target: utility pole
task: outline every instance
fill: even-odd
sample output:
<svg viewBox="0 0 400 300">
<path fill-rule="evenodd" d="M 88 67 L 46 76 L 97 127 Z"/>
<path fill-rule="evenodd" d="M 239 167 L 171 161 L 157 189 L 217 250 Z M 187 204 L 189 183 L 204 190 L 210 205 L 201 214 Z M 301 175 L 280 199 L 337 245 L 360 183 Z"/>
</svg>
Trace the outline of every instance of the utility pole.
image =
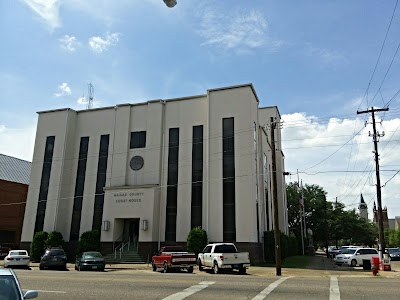
<svg viewBox="0 0 400 300">
<path fill-rule="evenodd" d="M 379 255 L 380 259 L 382 260 L 385 249 L 384 231 L 383 224 L 382 206 L 381 201 L 381 192 L 380 175 L 379 166 L 378 141 L 378 137 L 384 136 L 384 132 L 381 134 L 376 131 L 375 112 L 386 111 L 390 108 L 374 109 L 373 106 L 370 110 L 362 111 L 357 111 L 357 114 L 372 113 L 373 135 L 372 133 L 374 145 L 375 162 L 376 172 L 376 178 L 377 182 L 376 185 L 377 193 L 378 215 L 379 239 L 379 243 L 378 247 Z"/>
<path fill-rule="evenodd" d="M 302 249 L 302 253 L 304 257 L 304 239 L 303 222 L 303 210 L 302 206 L 304 206 L 304 200 L 302 197 L 303 195 L 302 190 L 302 186 L 300 187 L 299 174 L 297 169 L 298 188 L 297 193 L 298 191 L 298 194 L 301 187 L 301 199 L 299 196 L 299 206 L 300 224 L 301 233 Z"/>
<path fill-rule="evenodd" d="M 273 194 L 273 212 L 274 217 L 273 221 L 274 225 L 275 250 L 276 272 L 276 276 L 281 276 L 281 257 L 280 234 L 279 226 L 278 211 L 278 203 L 277 182 L 276 161 L 275 134 L 276 122 L 273 117 L 270 118 L 271 122 L 271 137 L 272 159 L 272 172 Z"/>
</svg>

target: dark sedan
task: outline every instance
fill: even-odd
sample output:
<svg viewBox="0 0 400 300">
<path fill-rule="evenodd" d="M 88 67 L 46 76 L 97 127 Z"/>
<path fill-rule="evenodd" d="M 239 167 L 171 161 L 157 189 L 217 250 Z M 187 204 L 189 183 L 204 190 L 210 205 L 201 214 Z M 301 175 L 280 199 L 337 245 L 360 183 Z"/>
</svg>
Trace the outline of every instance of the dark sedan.
<svg viewBox="0 0 400 300">
<path fill-rule="evenodd" d="M 388 248 L 388 252 L 391 259 L 391 260 L 395 261 L 393 260 L 400 260 L 400 248 Z"/>
<path fill-rule="evenodd" d="M 105 261 L 101 253 L 92 251 L 90 252 L 84 252 L 80 255 L 77 256 L 75 266 L 75 270 L 81 271 L 84 270 L 93 270 L 104 271 L 105 267 Z"/>
<path fill-rule="evenodd" d="M 55 268 L 65 270 L 67 270 L 67 257 L 65 251 L 62 249 L 57 248 L 55 249 L 47 249 L 45 253 L 41 258 L 39 267 L 41 271 L 45 268 Z"/>
</svg>

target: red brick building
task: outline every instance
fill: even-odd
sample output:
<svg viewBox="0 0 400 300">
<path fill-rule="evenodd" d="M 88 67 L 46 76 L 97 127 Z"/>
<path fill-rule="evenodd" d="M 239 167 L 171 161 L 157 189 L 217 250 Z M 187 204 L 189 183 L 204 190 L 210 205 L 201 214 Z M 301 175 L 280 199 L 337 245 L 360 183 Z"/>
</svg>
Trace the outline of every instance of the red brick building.
<svg viewBox="0 0 400 300">
<path fill-rule="evenodd" d="M 24 216 L 27 193 L 28 189 L 31 166 L 30 162 L 11 157 L 6 155 L 0 154 L 0 244 L 5 243 L 11 243 L 18 247 L 20 243 Z"/>
</svg>

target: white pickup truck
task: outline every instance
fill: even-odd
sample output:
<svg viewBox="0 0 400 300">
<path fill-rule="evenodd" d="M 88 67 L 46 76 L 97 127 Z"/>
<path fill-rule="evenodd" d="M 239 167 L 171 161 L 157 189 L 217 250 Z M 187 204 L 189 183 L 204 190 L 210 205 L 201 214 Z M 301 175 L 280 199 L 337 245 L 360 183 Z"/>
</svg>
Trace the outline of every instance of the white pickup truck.
<svg viewBox="0 0 400 300">
<path fill-rule="evenodd" d="M 214 244 L 209 244 L 204 248 L 202 252 L 198 254 L 198 259 L 197 261 L 200 272 L 206 267 L 211 267 L 216 275 L 222 270 L 234 270 L 232 269 L 238 270 L 240 274 L 246 274 L 246 268 L 250 266 L 250 257 L 248 252 L 241 252 L 239 253 L 236 247 L 233 243 L 212 243 Z"/>
</svg>

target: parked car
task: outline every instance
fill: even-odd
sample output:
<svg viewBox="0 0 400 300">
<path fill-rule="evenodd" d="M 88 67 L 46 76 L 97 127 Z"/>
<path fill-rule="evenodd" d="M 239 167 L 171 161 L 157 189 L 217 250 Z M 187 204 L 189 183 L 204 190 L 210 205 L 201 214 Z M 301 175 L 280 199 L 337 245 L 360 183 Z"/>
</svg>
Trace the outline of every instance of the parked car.
<svg viewBox="0 0 400 300">
<path fill-rule="evenodd" d="M 376 249 L 372 248 L 347 248 L 349 249 L 344 249 L 340 255 L 339 253 L 336 257 L 336 264 L 339 265 L 346 265 L 354 267 L 358 265 L 361 266 L 363 265 L 363 260 L 367 260 L 367 259 L 371 261 L 373 256 L 378 256 L 378 252 Z"/>
<path fill-rule="evenodd" d="M 104 271 L 105 267 L 105 262 L 104 258 L 100 252 L 91 251 L 89 252 L 84 252 L 76 257 L 75 268 L 75 270 L 81 271 L 86 270 L 93 270 Z"/>
<path fill-rule="evenodd" d="M 188 271 L 186 272 L 192 273 L 195 265 L 196 267 L 196 255 L 193 253 L 187 252 L 183 247 L 179 246 L 165 246 L 160 249 L 157 255 L 152 256 L 152 265 L 153 271 L 157 271 L 158 268 L 163 268 L 164 273 L 174 269 L 177 270 L 181 270 L 183 269 Z"/>
<path fill-rule="evenodd" d="M 23 299 L 30 299 L 38 297 L 38 292 L 33 290 L 28 290 L 24 295 L 21 287 L 19 282 L 13 270 L 11 269 L 0 269 L 0 299 L 14 299 L 18 300 Z"/>
<path fill-rule="evenodd" d="M 339 254 L 339 248 L 338 248 L 335 246 L 329 246 L 328 249 L 328 257 L 331 258 L 335 258 L 336 255 Z"/>
<path fill-rule="evenodd" d="M 64 250 L 59 248 L 51 248 L 46 250 L 43 256 L 41 257 L 39 266 L 40 270 L 42 270 L 46 268 L 54 268 L 66 270 L 67 268 L 66 263 L 67 265 L 67 257 Z"/>
<path fill-rule="evenodd" d="M 210 244 L 205 247 L 202 252 L 198 254 L 198 266 L 201 272 L 205 267 L 211 267 L 216 275 L 222 270 L 238 270 L 240 274 L 245 274 L 247 269 L 250 265 L 250 257 L 248 252 L 238 252 L 236 246 L 232 243 L 213 243 L 215 244 Z"/>
<path fill-rule="evenodd" d="M 29 268 L 30 262 L 30 256 L 29 256 L 27 251 L 25 250 L 10 250 L 8 254 L 4 259 L 4 267 L 17 267 L 17 266 Z"/>
<path fill-rule="evenodd" d="M 387 248 L 388 253 L 392 261 L 393 260 L 400 260 L 400 248 Z"/>
</svg>

